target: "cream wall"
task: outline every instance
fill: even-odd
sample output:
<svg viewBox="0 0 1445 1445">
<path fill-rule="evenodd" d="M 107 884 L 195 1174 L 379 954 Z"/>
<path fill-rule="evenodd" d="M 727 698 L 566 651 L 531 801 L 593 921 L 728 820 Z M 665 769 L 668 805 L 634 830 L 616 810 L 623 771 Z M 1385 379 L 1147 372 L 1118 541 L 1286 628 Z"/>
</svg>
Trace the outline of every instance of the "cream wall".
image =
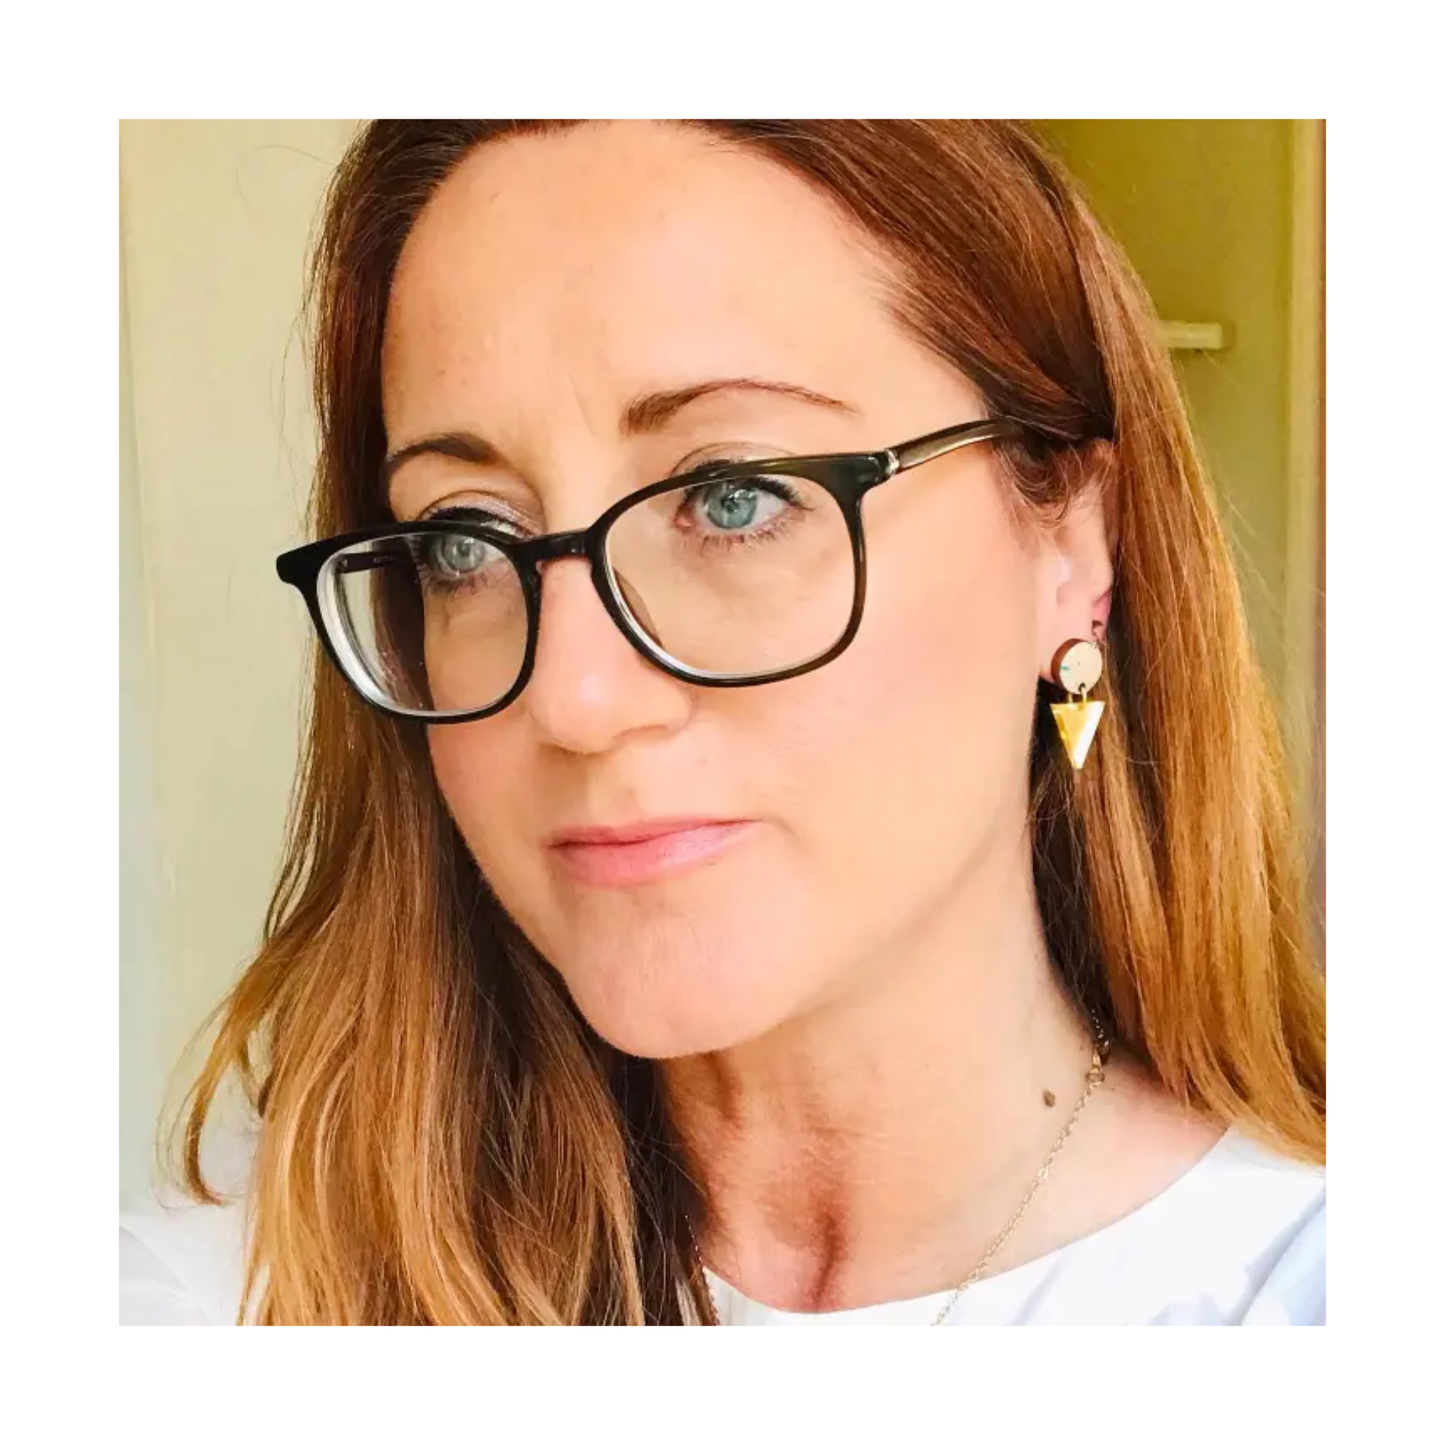
<svg viewBox="0 0 1445 1445">
<path fill-rule="evenodd" d="M 121 381 L 121 1197 L 133 1201 L 146 1186 L 164 1080 L 184 1045 L 252 952 L 272 884 L 293 769 L 305 639 L 304 610 L 274 576 L 273 556 L 299 539 L 313 446 L 299 316 L 306 245 L 325 185 L 355 123 L 347 121 L 140 122 L 122 122 L 120 135 L 122 330 Z"/>
<path fill-rule="evenodd" d="M 1220 351 L 1176 351 L 1179 373 L 1239 562 L 1252 632 L 1281 706 L 1298 791 L 1307 813 L 1311 805 L 1317 702 L 1315 668 L 1320 587 L 1318 526 L 1321 501 L 1321 355 L 1323 315 L 1323 216 L 1322 121 L 1244 120 L 1056 120 L 1037 124 L 1084 187 L 1096 211 L 1129 253 L 1163 319 L 1225 324 L 1229 344 Z"/>
</svg>

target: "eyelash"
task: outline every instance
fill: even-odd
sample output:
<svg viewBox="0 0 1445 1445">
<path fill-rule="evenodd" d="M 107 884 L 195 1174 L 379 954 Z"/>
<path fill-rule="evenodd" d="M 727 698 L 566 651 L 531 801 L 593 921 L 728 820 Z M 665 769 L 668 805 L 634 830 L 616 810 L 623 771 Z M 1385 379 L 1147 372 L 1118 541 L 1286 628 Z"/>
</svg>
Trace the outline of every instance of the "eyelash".
<svg viewBox="0 0 1445 1445">
<path fill-rule="evenodd" d="M 518 521 L 501 513 L 489 511 L 482 507 L 466 505 L 444 505 L 422 513 L 416 520 L 421 521 L 444 521 L 453 520 L 488 526 L 508 534 L 524 537 L 527 533 Z"/>
</svg>

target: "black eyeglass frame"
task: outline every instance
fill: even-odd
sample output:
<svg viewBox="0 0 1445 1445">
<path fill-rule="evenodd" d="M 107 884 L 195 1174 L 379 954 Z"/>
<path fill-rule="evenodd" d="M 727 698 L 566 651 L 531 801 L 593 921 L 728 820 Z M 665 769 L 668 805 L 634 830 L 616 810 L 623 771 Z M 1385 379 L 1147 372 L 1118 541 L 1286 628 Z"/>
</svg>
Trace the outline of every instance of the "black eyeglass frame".
<svg viewBox="0 0 1445 1445">
<path fill-rule="evenodd" d="M 314 626 L 331 663 L 366 703 L 393 717 L 430 726 L 474 721 L 500 713 L 524 691 L 534 667 L 542 603 L 542 563 L 565 557 L 586 558 L 599 599 L 623 635 L 644 658 L 669 676 L 703 687 L 761 686 L 806 674 L 831 662 L 851 644 L 861 623 L 866 593 L 866 558 L 861 502 L 868 492 L 906 470 L 980 441 L 1022 439 L 1026 428 L 1006 418 L 987 418 L 946 428 L 884 450 L 712 464 L 651 484 L 618 500 L 586 528 L 523 538 L 487 525 L 458 519 L 401 523 L 358 530 L 309 543 L 280 555 L 275 564 L 280 580 L 301 592 Z M 715 674 L 690 668 L 660 649 L 633 617 L 610 566 L 605 543 L 612 525 L 633 507 L 655 495 L 696 486 L 740 483 L 768 474 L 803 478 L 825 489 L 840 507 L 849 531 L 855 577 L 853 602 L 848 622 L 836 642 L 820 655 L 787 669 L 759 674 Z M 399 708 L 349 669 L 337 646 L 320 594 L 320 577 L 327 563 L 339 552 L 365 542 L 432 534 L 461 534 L 484 541 L 506 555 L 521 581 L 529 630 L 517 679 L 501 700 L 481 709 L 437 713 Z"/>
</svg>

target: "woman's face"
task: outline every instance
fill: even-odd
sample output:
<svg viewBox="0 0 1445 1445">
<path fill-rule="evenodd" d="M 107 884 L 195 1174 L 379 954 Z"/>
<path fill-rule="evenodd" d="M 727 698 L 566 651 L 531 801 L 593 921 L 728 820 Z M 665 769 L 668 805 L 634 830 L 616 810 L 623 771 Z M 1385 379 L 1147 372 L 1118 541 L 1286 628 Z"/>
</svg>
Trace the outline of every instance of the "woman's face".
<svg viewBox="0 0 1445 1445">
<path fill-rule="evenodd" d="M 435 770 L 448 805 L 490 885 L 604 1037 L 635 1055 L 667 1057 L 733 1046 L 849 992 L 892 944 L 963 887 L 983 857 L 1017 845 L 1024 823 L 1028 750 L 1037 676 L 1056 646 L 1058 557 L 1017 519 L 986 443 L 904 472 L 866 498 L 867 602 L 857 639 L 832 664 L 787 682 L 732 689 L 697 688 L 655 670 L 617 632 L 579 559 L 547 563 L 536 669 L 523 695 L 499 716 L 429 732 Z M 392 452 L 433 434 L 473 432 L 497 455 L 488 465 L 423 453 L 399 466 L 391 481 L 391 509 L 404 521 L 444 506 L 484 506 L 535 532 L 583 528 L 628 491 L 708 460 L 880 449 L 985 414 L 979 395 L 953 370 L 904 334 L 887 312 L 883 265 L 825 199 L 786 171 L 679 127 L 642 122 L 598 124 L 484 145 L 438 190 L 405 246 L 390 302 L 384 356 L 384 418 Z M 626 852 L 554 845 L 565 830 L 628 827 L 661 819 L 741 823 Z M 837 405 L 755 388 L 722 388 L 629 430 L 623 420 L 638 398 L 736 377 L 800 387 Z"/>
</svg>

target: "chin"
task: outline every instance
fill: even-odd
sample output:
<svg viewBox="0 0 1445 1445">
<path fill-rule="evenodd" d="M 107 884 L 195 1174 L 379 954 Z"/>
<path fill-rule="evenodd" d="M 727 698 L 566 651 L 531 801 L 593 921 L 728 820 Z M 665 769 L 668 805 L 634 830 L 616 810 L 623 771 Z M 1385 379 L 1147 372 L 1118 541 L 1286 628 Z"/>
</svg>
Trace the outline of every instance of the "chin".
<svg viewBox="0 0 1445 1445">
<path fill-rule="evenodd" d="M 583 1011 L 583 1015 L 598 1035 L 621 1052 L 640 1059 L 661 1061 L 715 1052 L 738 1045 L 767 1031 L 769 1024 L 763 1024 L 755 1028 L 728 1027 L 715 1017 L 680 1025 L 676 1020 L 638 1014 L 603 1017 Z"/>
<path fill-rule="evenodd" d="M 762 1036 L 788 1019 L 799 1001 L 780 988 L 780 970 L 767 959 L 738 951 L 731 952 L 725 977 L 712 958 L 689 957 L 676 952 L 662 969 L 652 969 L 634 957 L 624 968 L 595 957 L 571 959 L 559 970 L 582 1016 L 599 1036 L 622 1052 L 639 1058 L 662 1060 L 719 1051 Z"/>
</svg>

